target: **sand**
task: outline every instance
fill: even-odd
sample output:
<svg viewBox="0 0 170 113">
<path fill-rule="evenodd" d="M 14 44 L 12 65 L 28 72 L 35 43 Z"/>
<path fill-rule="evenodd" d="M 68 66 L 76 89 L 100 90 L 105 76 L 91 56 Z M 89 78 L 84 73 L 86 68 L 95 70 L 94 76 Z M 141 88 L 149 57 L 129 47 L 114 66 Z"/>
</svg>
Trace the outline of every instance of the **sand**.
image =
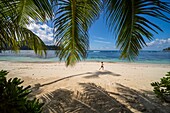
<svg viewBox="0 0 170 113">
<path fill-rule="evenodd" d="M 0 70 L 5 70 L 9 71 L 8 78 L 18 77 L 26 81 L 22 84 L 25 86 L 30 85 L 34 88 L 35 84 L 40 84 L 41 88 L 40 86 L 41 92 L 36 96 L 38 97 L 42 95 L 43 94 L 49 93 L 57 89 L 61 88 L 68 89 L 74 91 L 80 90 L 81 89 L 79 85 L 79 83 L 94 83 L 106 89 L 106 91 L 111 92 L 122 94 L 125 92 L 119 92 L 118 87 L 123 87 L 124 89 L 128 89 L 133 91 L 134 92 L 139 92 L 131 95 L 135 95 L 139 96 L 139 101 L 142 95 L 147 96 L 149 96 L 151 101 L 153 96 L 154 99 L 155 98 L 152 90 L 153 90 L 152 86 L 150 84 L 151 82 L 155 82 L 160 80 L 169 70 L 170 72 L 170 64 L 155 64 L 133 63 L 108 63 L 104 62 L 104 70 L 99 70 L 100 66 L 100 62 L 82 62 L 78 63 L 73 67 L 66 67 L 64 62 L 60 63 L 58 62 L 38 63 L 20 62 L 16 62 L 0 61 Z M 112 96 L 116 98 L 131 110 L 131 111 L 136 112 L 140 112 L 143 110 L 140 110 L 131 106 L 124 100 L 115 95 Z M 157 107 L 155 108 L 158 108 L 162 106 L 158 106 L 152 101 L 150 102 L 155 104 L 150 104 L 152 107 L 152 105 Z M 166 107 L 168 109 L 169 104 L 165 104 L 165 109 Z M 154 108 L 150 108 L 150 107 L 146 109 L 156 109 Z M 149 106 L 144 104 L 143 102 L 144 106 Z M 161 111 L 163 112 L 167 112 L 166 111 L 166 108 L 165 111 Z"/>
</svg>

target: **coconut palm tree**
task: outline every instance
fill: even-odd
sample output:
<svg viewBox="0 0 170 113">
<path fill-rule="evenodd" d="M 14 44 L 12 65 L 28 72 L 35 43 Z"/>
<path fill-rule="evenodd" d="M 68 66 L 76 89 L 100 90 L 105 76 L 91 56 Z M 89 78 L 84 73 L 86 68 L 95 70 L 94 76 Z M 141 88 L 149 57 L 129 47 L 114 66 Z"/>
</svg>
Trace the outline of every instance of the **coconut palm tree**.
<svg viewBox="0 0 170 113">
<path fill-rule="evenodd" d="M 41 40 L 37 36 L 27 29 L 28 32 L 25 34 L 26 27 L 23 26 L 29 23 L 29 17 L 35 20 L 38 18 L 39 20 L 43 21 L 48 18 L 43 17 L 52 17 L 52 7 L 53 5 L 54 19 L 54 31 L 55 41 L 56 45 L 62 48 L 57 53 L 61 61 L 63 58 L 66 62 L 66 65 L 74 65 L 76 62 L 86 58 L 87 52 L 89 45 L 89 38 L 88 31 L 90 27 L 99 16 L 103 12 L 105 16 L 106 22 L 108 26 L 109 30 L 115 34 L 116 41 L 116 45 L 121 51 L 121 58 L 126 58 L 132 60 L 138 55 L 140 50 L 145 46 L 147 46 L 144 39 L 145 37 L 149 40 L 152 40 L 153 36 L 153 33 L 158 33 L 158 31 L 163 31 L 160 27 L 150 20 L 147 19 L 148 16 L 153 17 L 170 23 L 170 18 L 166 15 L 170 14 L 170 2 L 164 2 L 161 0 L 23 0 L 21 3 L 21 0 L 1 0 L 0 5 L 0 25 L 1 23 L 0 40 L 1 40 L 0 45 L 1 48 L 7 44 L 8 46 L 17 47 L 18 40 L 26 41 L 27 40 L 26 44 L 30 44 L 32 48 L 36 50 L 43 49 L 43 45 Z M 22 34 L 26 38 L 22 39 Z M 41 46 L 38 45 L 41 44 Z"/>
<path fill-rule="evenodd" d="M 60 59 L 65 59 L 67 65 L 74 65 L 75 63 L 83 58 L 86 58 L 86 54 L 88 47 L 88 41 L 89 37 L 88 34 L 88 30 L 94 21 L 98 18 L 100 13 L 104 12 L 105 17 L 109 30 L 115 34 L 117 47 L 121 49 L 121 58 L 126 58 L 132 61 L 137 55 L 138 57 L 139 51 L 142 47 L 147 46 L 144 37 L 152 41 L 153 36 L 153 32 L 157 33 L 163 30 L 157 25 L 150 20 L 147 19 L 148 16 L 153 17 L 170 23 L 170 18 L 165 14 L 170 14 L 170 2 L 163 2 L 160 0 L 102 0 L 104 1 L 98 0 L 58 0 L 57 6 L 58 6 L 57 12 L 55 14 L 56 17 L 54 21 L 55 29 L 55 36 L 58 47 L 59 46 L 62 48 L 58 54 Z"/>
<path fill-rule="evenodd" d="M 45 45 L 41 39 L 38 36 L 28 29 L 27 30 L 27 25 L 30 24 L 30 20 L 37 20 L 43 22 L 44 22 L 48 19 L 52 18 L 52 13 L 51 2 L 50 2 L 47 0 L 1 0 L 0 3 L 0 49 L 9 48 L 11 48 L 15 50 L 18 50 L 20 46 L 25 45 L 35 50 L 35 52 L 39 54 L 43 54 L 43 51 L 41 50 L 46 50 Z"/>
</svg>

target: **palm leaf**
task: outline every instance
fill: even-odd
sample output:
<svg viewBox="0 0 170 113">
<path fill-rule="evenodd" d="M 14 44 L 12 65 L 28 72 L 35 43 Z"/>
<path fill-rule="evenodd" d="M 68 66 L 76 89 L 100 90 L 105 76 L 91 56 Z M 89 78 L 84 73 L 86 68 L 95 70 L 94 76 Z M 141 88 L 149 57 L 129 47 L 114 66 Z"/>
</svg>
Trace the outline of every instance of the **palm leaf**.
<svg viewBox="0 0 170 113">
<path fill-rule="evenodd" d="M 44 22 L 47 19 L 52 17 L 52 9 L 51 2 L 48 0 L 43 0 L 43 2 L 38 0 L 1 0 L 0 3 L 0 25 L 1 23 L 0 30 L 0 48 L 3 49 L 7 48 L 8 47 L 12 48 L 14 50 L 18 50 L 20 46 L 25 45 L 26 45 L 31 48 L 34 49 L 35 53 L 42 55 L 44 49 L 44 53 L 46 54 L 45 49 L 46 49 L 45 45 L 40 38 L 31 31 L 26 28 L 26 24 L 27 26 L 30 22 L 30 18 L 36 21 L 36 20 Z"/>
<path fill-rule="evenodd" d="M 45 45 L 40 38 L 31 31 L 27 29 L 24 27 L 17 25 L 9 23 L 2 23 L 0 22 L 1 23 L 1 27 L 2 27 L 0 30 L 0 48 L 3 49 L 9 48 L 13 50 L 19 50 L 20 47 L 26 45 L 34 50 L 36 54 L 43 55 L 43 53 L 46 54 L 46 47 Z"/>
<path fill-rule="evenodd" d="M 56 45 L 60 47 L 61 49 L 58 53 L 58 55 L 61 61 L 62 59 L 66 60 L 66 65 L 74 65 L 78 60 L 79 62 L 82 58 L 86 58 L 86 53 L 89 46 L 88 37 L 88 30 L 92 23 L 99 15 L 99 14 L 101 7 L 101 1 L 99 0 L 63 0 L 58 0 L 57 7 L 58 5 L 58 8 L 56 14 L 56 18 L 54 21 Z"/>
<path fill-rule="evenodd" d="M 15 20 L 14 21 L 18 22 L 18 24 L 22 25 L 29 24 L 30 19 L 28 18 L 32 18 L 34 20 L 39 20 L 43 22 L 46 20 L 51 18 L 52 16 L 52 10 L 51 6 L 52 7 L 49 1 L 47 0 L 27 0 L 21 1 L 19 0 L 17 4 L 16 3 L 17 11 L 16 9 L 17 13 L 17 16 Z"/>
<path fill-rule="evenodd" d="M 164 14 L 166 13 L 170 14 L 170 7 L 169 3 L 165 2 L 161 2 L 160 0 L 107 0 L 105 1 L 107 24 L 109 25 L 109 29 L 113 32 L 115 33 L 117 41 L 116 43 L 122 52 L 120 57 L 123 58 L 128 58 L 129 60 L 133 60 L 137 55 L 138 57 L 139 51 L 143 48 L 141 47 L 147 46 L 145 41 L 144 38 L 145 36 L 148 40 L 152 40 L 153 36 L 152 32 L 158 33 L 158 30 L 162 31 L 162 29 L 150 20 L 147 19 L 148 15 L 149 16 L 168 22 L 170 22 L 170 18 L 169 18 Z"/>
</svg>

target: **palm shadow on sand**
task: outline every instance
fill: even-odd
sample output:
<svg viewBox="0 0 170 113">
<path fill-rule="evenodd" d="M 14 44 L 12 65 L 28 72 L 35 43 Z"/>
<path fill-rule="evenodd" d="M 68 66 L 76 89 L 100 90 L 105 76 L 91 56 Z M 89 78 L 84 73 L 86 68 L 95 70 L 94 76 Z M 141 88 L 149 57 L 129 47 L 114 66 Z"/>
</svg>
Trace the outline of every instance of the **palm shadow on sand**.
<svg viewBox="0 0 170 113">
<path fill-rule="evenodd" d="M 109 94 L 113 95 L 113 97 L 118 98 L 122 100 L 126 103 L 132 108 L 130 109 L 133 109 L 140 112 L 145 113 L 168 113 L 169 110 L 170 112 L 170 107 L 168 107 L 170 104 L 168 104 L 164 105 L 163 102 L 162 102 L 157 98 L 156 98 L 155 94 L 151 91 L 138 91 L 123 85 L 118 83 L 116 83 L 117 89 L 118 93 L 113 92 L 109 92 Z"/>
<path fill-rule="evenodd" d="M 40 87 L 41 87 L 55 83 L 63 80 L 75 77 L 82 76 L 86 76 L 83 78 L 88 78 L 86 79 L 91 78 L 99 78 L 99 76 L 104 75 L 118 76 L 122 76 L 119 74 L 117 74 L 110 71 L 104 70 L 106 71 L 102 71 L 90 72 L 84 73 L 72 75 L 58 79 L 48 83 L 41 84 Z"/>
<path fill-rule="evenodd" d="M 97 71 L 93 73 L 92 73 L 89 75 L 82 78 L 99 78 L 99 76 L 105 75 L 118 76 L 122 76 L 119 74 L 117 74 L 110 71 L 104 70 L 106 71 Z"/>
<path fill-rule="evenodd" d="M 70 90 L 64 89 L 58 89 L 48 94 L 42 96 L 41 99 L 45 104 L 43 111 L 45 113 L 68 113 L 132 113 L 129 109 L 114 98 L 110 96 L 110 95 L 106 90 L 101 87 L 96 85 L 93 83 L 79 83 L 79 85 L 83 88 L 81 92 L 77 91 L 78 92 L 74 92 Z"/>
<path fill-rule="evenodd" d="M 166 104 L 160 101 L 156 98 L 152 98 L 151 96 L 155 96 L 153 92 L 149 91 L 138 91 L 131 88 L 118 83 L 116 83 L 116 86 L 117 92 L 111 92 L 93 83 L 79 83 L 79 84 L 83 89 L 80 91 L 73 91 L 66 89 L 57 89 L 54 91 L 50 93 L 43 95 L 40 99 L 45 103 L 43 111 L 45 113 L 63 113 L 68 112 L 83 113 L 131 113 L 135 112 L 150 113 L 168 113 L 169 110 L 170 112 L 170 104 Z"/>
</svg>

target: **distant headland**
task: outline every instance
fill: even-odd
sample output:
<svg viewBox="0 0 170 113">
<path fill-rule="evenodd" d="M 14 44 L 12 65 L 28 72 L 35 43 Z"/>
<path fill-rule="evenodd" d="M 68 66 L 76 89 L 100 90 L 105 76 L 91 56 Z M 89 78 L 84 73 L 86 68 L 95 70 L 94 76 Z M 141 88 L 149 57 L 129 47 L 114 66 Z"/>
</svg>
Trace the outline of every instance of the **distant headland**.
<svg viewBox="0 0 170 113">
<path fill-rule="evenodd" d="M 167 51 L 170 52 L 170 47 L 163 49 L 163 51 Z"/>
<path fill-rule="evenodd" d="M 49 50 L 59 50 L 59 47 L 54 45 L 46 45 L 46 49 Z M 22 46 L 21 45 L 20 50 L 33 50 L 27 46 Z M 2 50 L 12 50 L 10 49 L 12 48 L 8 47 L 4 49 L 0 49 L 0 53 L 1 51 Z"/>
<path fill-rule="evenodd" d="M 59 47 L 58 47 L 54 45 L 46 45 L 47 50 L 59 50 Z M 27 46 L 23 46 L 19 48 L 21 49 L 19 50 L 33 50 Z"/>
</svg>

